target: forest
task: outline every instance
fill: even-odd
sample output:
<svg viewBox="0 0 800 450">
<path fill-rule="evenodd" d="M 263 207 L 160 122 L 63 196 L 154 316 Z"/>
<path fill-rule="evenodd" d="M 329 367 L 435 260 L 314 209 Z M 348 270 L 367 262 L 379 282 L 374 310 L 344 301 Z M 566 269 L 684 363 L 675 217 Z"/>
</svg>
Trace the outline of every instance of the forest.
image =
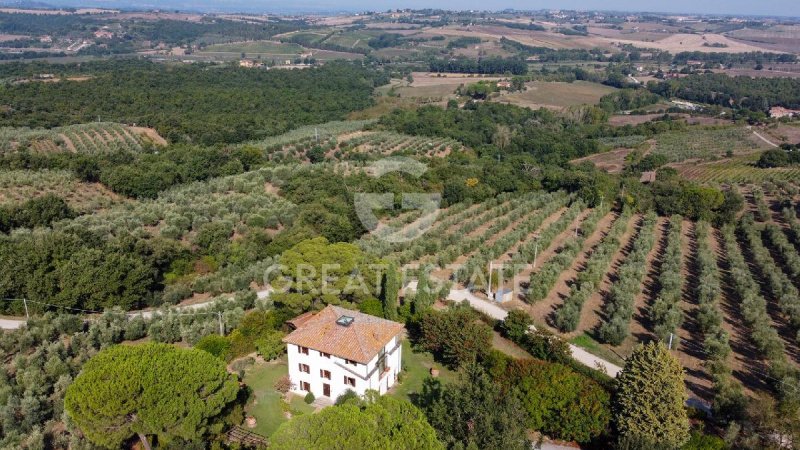
<svg viewBox="0 0 800 450">
<path fill-rule="evenodd" d="M 724 74 L 689 75 L 689 76 L 677 79 L 658 82 L 648 82 L 648 89 L 652 92 L 667 97 L 676 97 L 691 101 L 726 107 L 731 107 L 766 112 L 773 106 L 781 106 L 792 109 L 800 108 L 800 80 L 793 78 L 756 78 L 745 76 L 730 77 Z"/>
<path fill-rule="evenodd" d="M 52 127 L 96 121 L 98 119 L 153 127 L 163 136 L 172 142 L 191 142 L 204 144 L 233 143 L 279 134 L 301 125 L 343 119 L 346 113 L 370 106 L 372 89 L 386 82 L 385 74 L 350 63 L 333 63 L 320 68 L 298 71 L 258 71 L 229 67 L 190 65 L 173 67 L 132 59 L 115 62 L 64 67 L 59 70 L 91 76 L 89 80 L 54 83 L 24 83 L 7 86 L 0 93 L 0 103 L 14 106 L 0 117 L 0 126 Z"/>
</svg>

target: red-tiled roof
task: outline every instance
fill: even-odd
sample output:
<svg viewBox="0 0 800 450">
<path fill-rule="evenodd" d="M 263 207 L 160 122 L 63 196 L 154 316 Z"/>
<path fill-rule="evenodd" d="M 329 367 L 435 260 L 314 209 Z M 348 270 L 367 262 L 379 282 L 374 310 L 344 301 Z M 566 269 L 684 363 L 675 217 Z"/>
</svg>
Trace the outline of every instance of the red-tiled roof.
<svg viewBox="0 0 800 450">
<path fill-rule="evenodd" d="M 312 315 L 306 313 L 288 322 L 297 328 L 284 338 L 284 342 L 309 348 L 326 353 L 365 364 L 372 360 L 384 346 L 390 342 L 392 338 L 401 333 L 404 328 L 402 324 L 336 306 L 329 305 L 324 309 Z M 353 317 L 353 321 L 349 326 L 337 325 L 337 320 L 343 316 Z"/>
</svg>

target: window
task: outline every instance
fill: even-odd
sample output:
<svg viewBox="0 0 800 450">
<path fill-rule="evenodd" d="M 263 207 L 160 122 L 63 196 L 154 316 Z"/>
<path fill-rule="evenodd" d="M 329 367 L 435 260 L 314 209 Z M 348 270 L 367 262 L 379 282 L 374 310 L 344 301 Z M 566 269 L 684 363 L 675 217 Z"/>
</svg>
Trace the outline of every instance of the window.
<svg viewBox="0 0 800 450">
<path fill-rule="evenodd" d="M 331 378 L 331 372 L 327 370 L 322 370 L 321 368 L 320 373 L 320 377 L 326 379 L 330 380 Z"/>
<path fill-rule="evenodd" d="M 301 387 L 301 391 L 302 390 L 309 392 L 310 392 L 310 383 L 301 381 L 300 383 Z"/>
<path fill-rule="evenodd" d="M 350 387 L 355 387 L 356 382 L 355 378 L 345 376 L 344 379 L 344 380 L 345 385 L 352 386 Z"/>
<path fill-rule="evenodd" d="M 300 373 L 301 372 L 306 373 L 310 373 L 310 369 L 309 365 L 300 363 L 299 366 Z"/>
<path fill-rule="evenodd" d="M 330 359 L 331 355 L 329 353 L 321 352 L 320 351 L 320 356 L 322 356 L 322 357 Z"/>
<path fill-rule="evenodd" d="M 358 364 L 357 362 L 347 359 L 345 359 L 345 363 L 349 365 L 357 366 Z"/>
<path fill-rule="evenodd" d="M 307 355 L 309 354 L 309 349 L 306 347 L 299 346 L 298 345 L 299 353 Z"/>
</svg>

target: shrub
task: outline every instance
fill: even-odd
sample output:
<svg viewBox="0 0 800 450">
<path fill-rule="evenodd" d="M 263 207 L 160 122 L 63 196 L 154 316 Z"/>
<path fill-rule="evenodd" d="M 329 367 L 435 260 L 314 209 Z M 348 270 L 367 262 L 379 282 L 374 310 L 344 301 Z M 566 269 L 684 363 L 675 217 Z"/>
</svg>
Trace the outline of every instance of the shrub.
<svg viewBox="0 0 800 450">
<path fill-rule="evenodd" d="M 308 392 L 304 398 L 304 402 L 307 404 L 311 404 L 315 401 L 315 397 L 313 393 L 312 392 Z"/>
<path fill-rule="evenodd" d="M 611 420 L 610 396 L 600 385 L 560 364 L 528 360 L 510 362 L 502 379 L 502 383 L 509 389 L 514 388 L 518 389 L 520 399 L 528 414 L 527 424 L 530 428 L 541 431 L 550 436 L 561 439 L 587 442 L 603 433 Z"/>
<path fill-rule="evenodd" d="M 231 348 L 231 343 L 228 338 L 216 334 L 212 334 L 204 337 L 199 340 L 195 346 L 195 348 L 205 351 L 215 356 L 224 360 L 229 357 Z"/>
<path fill-rule="evenodd" d="M 288 393 L 291 389 L 293 385 L 289 376 L 285 375 L 275 381 L 274 387 L 277 391 L 283 394 Z"/>
<path fill-rule="evenodd" d="M 501 328 L 503 334 L 509 339 L 515 342 L 520 342 L 524 336 L 528 333 L 529 329 L 532 324 L 532 320 L 527 312 L 520 310 L 514 310 L 510 312 L 502 323 Z"/>
<path fill-rule="evenodd" d="M 259 355 L 263 357 L 265 360 L 270 361 L 278 358 L 284 354 L 286 347 L 282 340 L 285 335 L 283 332 L 277 331 L 269 331 L 266 335 L 255 342 L 255 345 Z"/>
<path fill-rule="evenodd" d="M 335 405 L 337 406 L 341 405 L 351 400 L 357 400 L 360 398 L 356 392 L 351 389 L 347 389 L 347 390 L 336 398 Z"/>
</svg>

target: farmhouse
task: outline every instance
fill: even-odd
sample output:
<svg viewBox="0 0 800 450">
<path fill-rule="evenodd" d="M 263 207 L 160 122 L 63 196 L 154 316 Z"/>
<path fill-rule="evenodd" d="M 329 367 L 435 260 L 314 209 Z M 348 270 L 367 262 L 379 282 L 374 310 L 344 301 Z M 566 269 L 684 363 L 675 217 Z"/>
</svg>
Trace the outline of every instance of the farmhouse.
<svg viewBox="0 0 800 450">
<path fill-rule="evenodd" d="M 349 389 L 362 396 L 368 389 L 384 394 L 394 385 L 401 367 L 401 335 L 404 329 L 401 324 L 336 306 L 329 305 L 321 311 L 303 314 L 287 322 L 294 330 L 284 338 L 287 348 L 289 372 L 293 392 L 304 395 L 310 391 L 317 398 L 323 397 L 334 400 Z"/>
<path fill-rule="evenodd" d="M 781 107 L 772 107 L 769 112 L 771 118 L 790 118 L 796 116 L 800 117 L 800 110 L 794 110 Z"/>
</svg>

